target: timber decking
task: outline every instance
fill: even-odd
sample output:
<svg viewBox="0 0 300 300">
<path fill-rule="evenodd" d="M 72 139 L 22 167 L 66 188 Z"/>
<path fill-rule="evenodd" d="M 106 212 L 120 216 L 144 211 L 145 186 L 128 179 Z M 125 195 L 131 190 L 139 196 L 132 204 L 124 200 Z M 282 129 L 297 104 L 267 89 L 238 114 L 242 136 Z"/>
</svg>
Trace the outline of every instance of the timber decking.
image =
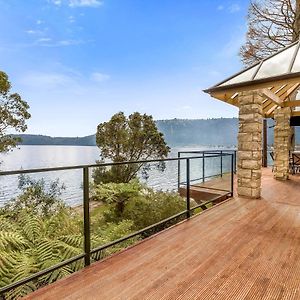
<svg viewBox="0 0 300 300">
<path fill-rule="evenodd" d="M 300 177 L 293 176 L 291 180 L 284 182 L 274 180 L 270 170 L 264 170 L 263 179 L 262 199 L 258 200 L 243 199 L 236 197 L 206 211 L 202 214 L 169 229 L 105 260 L 94 264 L 64 279 L 30 294 L 26 299 L 127 299 L 282 299 L 300 299 Z"/>
</svg>

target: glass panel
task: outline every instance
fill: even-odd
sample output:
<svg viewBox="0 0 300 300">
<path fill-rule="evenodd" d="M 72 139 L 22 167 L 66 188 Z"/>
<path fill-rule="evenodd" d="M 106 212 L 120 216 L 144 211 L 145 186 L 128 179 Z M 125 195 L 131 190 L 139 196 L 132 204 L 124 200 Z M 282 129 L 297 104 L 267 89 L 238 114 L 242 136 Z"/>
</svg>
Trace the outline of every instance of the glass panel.
<svg viewBox="0 0 300 300">
<path fill-rule="evenodd" d="M 298 48 L 298 52 L 294 63 L 291 71 L 292 73 L 296 72 L 300 72 L 300 52 Z"/>
<path fill-rule="evenodd" d="M 259 65 L 256 65 L 240 74 L 227 81 L 222 84 L 220 84 L 220 86 L 224 86 L 241 82 L 251 81 L 253 76 L 257 70 Z"/>
<path fill-rule="evenodd" d="M 263 63 L 258 73 L 255 77 L 255 79 L 259 79 L 264 78 L 271 77 L 287 73 L 291 61 L 294 55 L 294 51 L 296 50 L 297 44 L 295 44 L 295 45 L 279 53 L 263 62 Z"/>
</svg>

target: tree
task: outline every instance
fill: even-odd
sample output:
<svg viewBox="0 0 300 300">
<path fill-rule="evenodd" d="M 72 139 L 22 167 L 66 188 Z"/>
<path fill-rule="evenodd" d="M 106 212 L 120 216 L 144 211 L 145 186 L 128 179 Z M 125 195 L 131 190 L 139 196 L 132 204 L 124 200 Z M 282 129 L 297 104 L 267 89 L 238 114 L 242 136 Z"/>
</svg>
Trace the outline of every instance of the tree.
<svg viewBox="0 0 300 300">
<path fill-rule="evenodd" d="M 19 139 L 11 136 L 6 133 L 13 129 L 19 132 L 23 132 L 27 129 L 26 120 L 31 117 L 30 113 L 28 112 L 29 106 L 26 101 L 23 100 L 19 94 L 15 93 L 11 93 L 11 85 L 9 81 L 6 73 L 0 71 L 0 152 L 5 152 L 9 151 L 13 147 L 15 147 Z"/>
<path fill-rule="evenodd" d="M 286 46 L 299 39 L 300 25 L 300 0 L 251 0 L 248 15 L 248 29 L 245 43 L 240 50 L 240 55 L 242 60 L 245 65 L 251 65 L 269 56 Z"/>
<path fill-rule="evenodd" d="M 100 162 L 107 161 L 117 162 L 134 161 L 161 158 L 166 158 L 170 150 L 165 141 L 162 133 L 158 131 L 155 123 L 152 117 L 146 114 L 142 115 L 136 111 L 127 118 L 122 111 L 112 116 L 110 121 L 99 124 L 97 128 L 96 138 L 96 142 L 101 152 L 100 156 L 101 158 Z M 136 176 L 143 166 L 146 173 L 148 167 L 141 163 L 128 164 L 113 166 L 109 169 L 97 168 L 94 173 L 94 179 L 95 183 L 115 182 L 119 183 L 124 182 L 128 182 Z"/>
<path fill-rule="evenodd" d="M 60 184 L 59 179 L 52 181 L 47 185 L 43 178 L 38 180 L 35 180 L 28 176 L 24 175 L 20 175 L 18 185 L 19 190 L 21 190 L 21 194 L 17 197 L 12 199 L 8 202 L 0 209 L 0 213 L 4 212 L 12 217 L 16 216 L 21 212 L 19 211 L 25 210 L 35 215 L 46 217 L 50 216 L 57 212 L 66 207 L 65 203 L 59 198 L 65 188 L 64 184 Z"/>
</svg>

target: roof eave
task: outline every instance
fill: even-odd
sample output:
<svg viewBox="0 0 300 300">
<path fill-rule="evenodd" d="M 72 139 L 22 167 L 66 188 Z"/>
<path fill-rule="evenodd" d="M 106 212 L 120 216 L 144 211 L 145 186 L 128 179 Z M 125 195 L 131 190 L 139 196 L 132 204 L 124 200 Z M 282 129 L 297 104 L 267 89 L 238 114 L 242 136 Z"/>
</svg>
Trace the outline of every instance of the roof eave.
<svg viewBox="0 0 300 300">
<path fill-rule="evenodd" d="M 294 73 L 290 73 L 277 76 L 275 76 L 267 78 L 258 79 L 250 81 L 242 82 L 228 85 L 220 86 L 214 86 L 210 88 L 203 90 L 203 92 L 210 94 L 214 92 L 219 92 L 236 89 L 240 89 L 239 90 L 243 87 L 248 87 L 262 84 L 266 83 L 270 83 L 271 84 L 272 82 L 284 80 L 291 79 L 299 77 L 299 81 L 300 79 L 300 72 L 296 72 Z"/>
</svg>

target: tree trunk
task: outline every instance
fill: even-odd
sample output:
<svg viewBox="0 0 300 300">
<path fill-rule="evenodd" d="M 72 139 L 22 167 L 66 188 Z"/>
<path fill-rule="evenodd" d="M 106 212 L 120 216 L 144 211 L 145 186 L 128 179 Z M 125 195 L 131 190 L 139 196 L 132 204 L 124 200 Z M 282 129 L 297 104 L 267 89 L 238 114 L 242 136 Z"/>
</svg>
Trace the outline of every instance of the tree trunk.
<svg viewBox="0 0 300 300">
<path fill-rule="evenodd" d="M 300 0 L 296 0 L 295 14 L 294 31 L 293 38 L 293 42 L 297 41 L 299 39 L 300 27 Z"/>
</svg>

